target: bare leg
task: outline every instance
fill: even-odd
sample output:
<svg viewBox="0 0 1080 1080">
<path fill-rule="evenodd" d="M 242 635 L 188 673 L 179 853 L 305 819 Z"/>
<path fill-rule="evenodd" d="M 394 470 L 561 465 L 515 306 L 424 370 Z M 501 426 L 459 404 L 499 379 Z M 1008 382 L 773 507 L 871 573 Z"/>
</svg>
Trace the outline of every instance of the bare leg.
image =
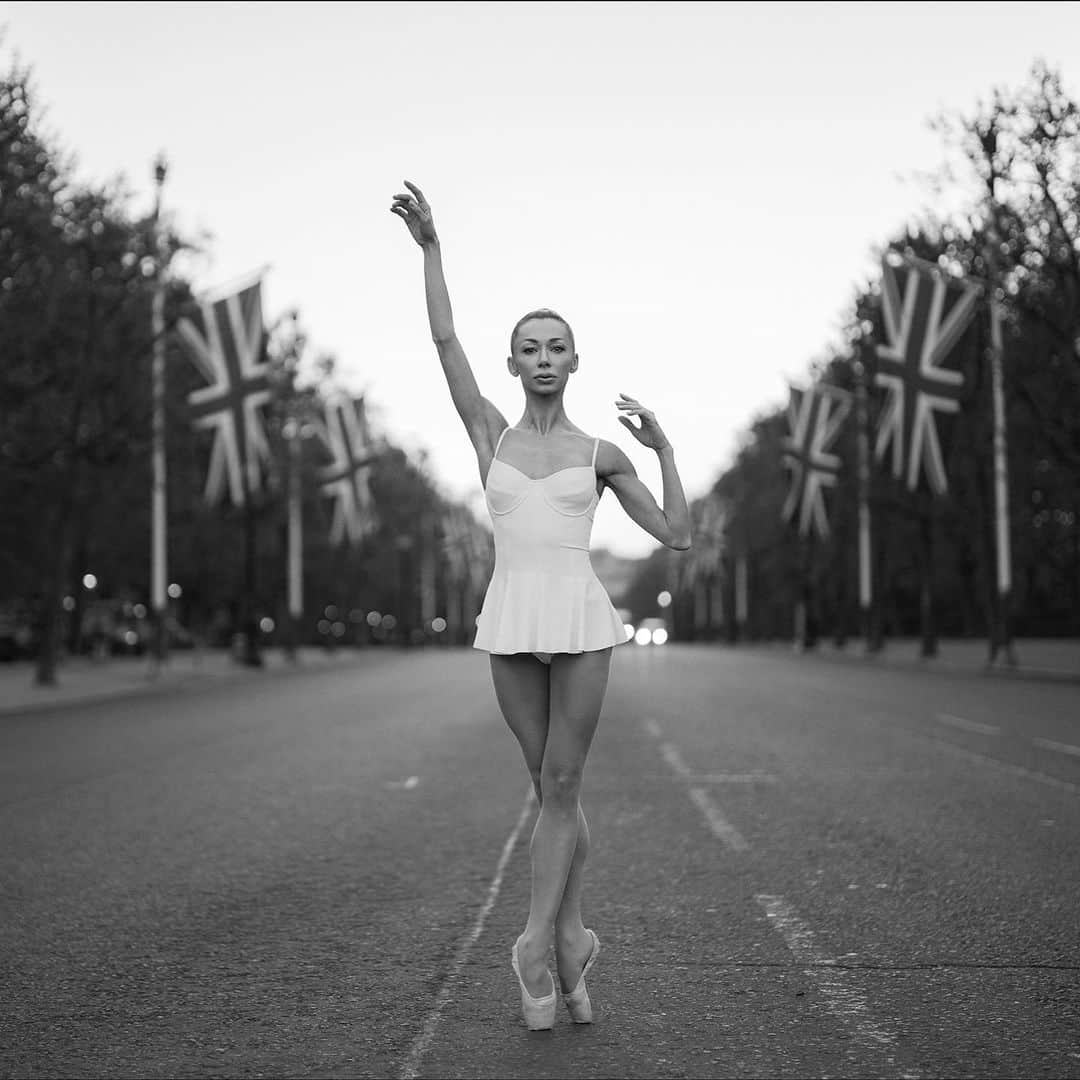
<svg viewBox="0 0 1080 1080">
<path fill-rule="evenodd" d="M 575 987 L 592 948 L 592 939 L 588 935 L 582 920 L 581 905 L 584 880 L 584 869 L 590 846 L 590 836 L 587 822 L 579 802 L 578 811 L 578 829 L 577 842 L 562 899 L 555 921 L 555 944 L 557 968 L 564 992 L 569 992 Z"/>
<path fill-rule="evenodd" d="M 541 808 L 545 802 L 542 774 L 550 724 L 551 670 L 528 653 L 510 656 L 491 656 L 492 675 L 498 702 L 510 728 L 520 744 Z M 585 865 L 589 844 L 588 827 L 578 801 L 576 841 L 555 919 L 557 960 L 566 990 L 576 984 L 591 945 L 581 921 L 581 900 Z M 530 952 L 530 960 L 526 962 L 524 941 L 518 955 L 534 977 L 525 981 L 534 996 L 546 994 L 550 987 L 544 972 L 550 940 L 550 925 L 543 944 Z M 593 657 L 593 668 L 602 668 L 602 685 L 597 689 L 600 702 L 606 685 L 610 650 L 584 655 Z M 584 688 L 586 697 L 596 697 L 596 670 L 573 682 L 586 684 L 571 693 L 578 693 Z M 562 656 L 556 662 L 560 668 L 564 661 L 579 658 Z M 580 711 L 579 706 L 572 704 L 570 712 Z M 539 819 L 534 834 L 534 843 L 540 824 Z M 566 690 L 556 691 L 565 699 Z M 595 715 L 589 735 L 595 728 Z M 599 703 L 593 710 L 598 717 Z"/>
<path fill-rule="evenodd" d="M 553 941 L 556 918 L 562 907 L 579 837 L 580 793 L 586 758 L 594 735 L 607 683 L 611 649 L 576 655 L 558 655 L 552 660 L 549 693 L 549 723 L 541 770 L 541 807 L 532 839 L 532 891 L 529 918 L 517 948 L 523 977 L 531 993 L 547 989 L 546 957 Z M 567 918 L 576 919 L 577 926 L 566 930 L 575 937 L 580 932 L 580 876 L 575 888 L 571 889 Z M 582 865 L 587 849 L 583 844 L 581 855 Z"/>
</svg>

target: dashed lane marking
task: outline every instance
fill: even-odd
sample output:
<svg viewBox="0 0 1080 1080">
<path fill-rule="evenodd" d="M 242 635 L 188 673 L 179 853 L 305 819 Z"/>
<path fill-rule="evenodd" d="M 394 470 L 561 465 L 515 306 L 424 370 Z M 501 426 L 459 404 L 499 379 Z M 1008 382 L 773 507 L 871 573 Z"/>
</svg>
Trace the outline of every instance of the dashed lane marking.
<svg viewBox="0 0 1080 1080">
<path fill-rule="evenodd" d="M 1047 739 L 1037 737 L 1032 740 L 1039 747 L 1076 756 L 1080 756 L 1080 747 Z"/>
<path fill-rule="evenodd" d="M 674 772 L 681 777 L 685 778 L 689 778 L 690 774 L 690 769 L 683 760 L 678 748 L 669 742 L 663 742 L 660 747 L 661 754 L 665 761 Z"/>
<path fill-rule="evenodd" d="M 776 775 L 759 771 L 746 773 L 715 773 L 700 775 L 695 778 L 697 783 L 753 783 L 759 782 L 770 783 L 777 783 Z"/>
<path fill-rule="evenodd" d="M 1001 771 L 1036 781 L 1043 784 L 1074 793 L 1080 793 L 1080 785 L 1066 781 L 983 754 L 957 746 L 944 738 L 913 733 L 918 738 L 932 743 L 958 756 L 984 764 Z"/>
<path fill-rule="evenodd" d="M 728 783 L 754 783 L 758 782 L 773 783 L 778 782 L 775 775 L 759 770 L 742 773 L 714 773 L 694 775 L 683 759 L 679 750 L 673 743 L 666 741 L 660 745 L 660 751 L 665 761 L 673 771 L 683 778 L 699 783 L 721 784 Z M 658 723 L 650 718 L 644 725 L 648 733 L 655 738 L 662 738 L 663 733 Z"/>
<path fill-rule="evenodd" d="M 739 832 L 728 822 L 705 790 L 699 787 L 690 787 L 689 792 L 690 798 L 701 811 L 709 828 L 715 836 L 735 851 L 744 851 L 749 849 L 749 845 Z"/>
<path fill-rule="evenodd" d="M 1001 730 L 998 726 L 982 723 L 951 714 L 945 713 L 937 713 L 937 720 L 941 723 L 958 729 L 990 736 L 1001 736 Z"/>
<path fill-rule="evenodd" d="M 834 966 L 836 961 L 827 957 L 817 945 L 813 932 L 782 896 L 757 894 L 755 898 L 773 927 L 782 935 L 789 950 L 798 962 L 807 965 L 804 973 L 815 981 L 827 1007 L 852 1033 L 855 1040 L 884 1053 L 886 1064 L 902 1077 L 915 1079 L 919 1074 L 912 1072 L 900 1072 L 895 1056 L 897 1049 L 897 1037 L 895 1033 L 875 1020 L 871 1015 L 866 997 L 850 983 L 850 973 Z"/>
<path fill-rule="evenodd" d="M 517 822 L 505 843 L 484 903 L 472 926 L 459 942 L 450 967 L 421 1031 L 412 1044 L 401 1070 L 401 1080 L 414 1080 L 419 1074 L 420 1064 L 431 1043 L 443 1012 L 451 999 L 454 985 L 459 978 L 471 950 L 480 936 L 487 918 L 493 908 L 498 896 L 505 871 L 523 829 L 532 811 L 534 795 L 530 787 Z"/>
<path fill-rule="evenodd" d="M 731 825 L 705 789 L 695 785 L 701 781 L 714 782 L 758 780 L 763 777 L 756 774 L 713 774 L 707 777 L 695 777 L 676 746 L 669 741 L 663 741 L 658 748 L 665 762 L 676 776 L 692 785 L 687 788 L 690 799 L 701 812 L 707 826 L 714 835 L 734 851 L 744 851 L 749 849 L 749 845 L 735 827 Z M 646 730 L 656 738 L 662 738 L 662 730 L 656 720 L 648 719 L 645 723 Z"/>
</svg>

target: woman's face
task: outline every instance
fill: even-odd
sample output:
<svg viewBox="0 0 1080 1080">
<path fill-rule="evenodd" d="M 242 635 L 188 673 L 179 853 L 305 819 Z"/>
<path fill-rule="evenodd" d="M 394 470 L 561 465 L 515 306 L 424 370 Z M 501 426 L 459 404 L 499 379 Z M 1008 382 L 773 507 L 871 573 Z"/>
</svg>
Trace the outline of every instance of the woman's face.
<svg viewBox="0 0 1080 1080">
<path fill-rule="evenodd" d="M 524 389 L 545 395 L 559 392 L 565 385 L 570 373 L 576 370 L 578 362 L 569 330 L 561 320 L 540 316 L 523 323 L 515 336 L 508 364 L 511 373 L 521 378 Z"/>
</svg>

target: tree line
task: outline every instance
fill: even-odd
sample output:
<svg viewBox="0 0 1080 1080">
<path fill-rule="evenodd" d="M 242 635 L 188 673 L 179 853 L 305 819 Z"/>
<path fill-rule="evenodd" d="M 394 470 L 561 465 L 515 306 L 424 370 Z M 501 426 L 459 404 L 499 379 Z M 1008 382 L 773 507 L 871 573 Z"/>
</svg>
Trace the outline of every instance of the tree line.
<svg viewBox="0 0 1080 1080">
<path fill-rule="evenodd" d="M 237 510 L 207 506 L 203 498 L 209 444 L 191 430 L 187 398 L 202 382 L 177 341 L 176 323 L 193 308 L 194 288 L 177 267 L 177 254 L 199 250 L 200 241 L 149 213 L 136 213 L 124 180 L 97 185 L 77 178 L 70 156 L 44 130 L 31 68 L 16 62 L 0 76 L 0 521 L 0 656 L 37 655 L 41 681 L 51 681 L 57 654 L 81 648 L 92 609 L 110 608 L 116 620 L 137 623 L 149 591 L 153 323 L 151 311 L 159 274 L 165 266 L 165 425 L 168 469 L 169 581 L 176 584 L 170 615 L 177 645 L 192 632 L 203 642 L 225 643 L 235 628 L 244 572 Z M 458 611 L 440 640 L 462 640 L 476 602 L 477 565 L 491 559 L 487 536 L 466 508 L 444 497 L 424 466 L 380 433 L 367 479 L 377 512 L 365 538 L 356 544 L 331 544 L 329 506 L 318 493 L 318 441 L 301 439 L 300 484 L 305 525 L 304 572 L 307 617 L 298 631 L 304 641 L 415 641 L 431 635 L 431 610 Z M 256 608 L 271 640 L 285 633 L 285 501 L 289 434 L 308 435 L 322 399 L 336 388 L 333 356 L 304 365 L 307 337 L 299 311 L 269 321 L 268 348 L 274 392 L 265 423 L 274 462 L 269 485 L 254 499 Z"/>
<path fill-rule="evenodd" d="M 172 331 L 194 300 L 193 286 L 176 268 L 179 253 L 199 250 L 200 240 L 136 211 L 123 182 L 87 184 L 42 124 L 31 71 L 16 63 L 0 76 L 0 639 L 0 648 L 37 654 L 45 678 L 60 648 L 79 649 L 91 606 L 104 598 L 130 612 L 146 600 L 149 576 L 152 303 L 164 264 L 170 579 L 183 586 L 172 607 L 176 627 L 223 644 L 235 628 L 244 572 L 238 510 L 207 507 L 202 497 L 208 444 L 190 431 L 186 396 L 201 384 Z M 836 448 L 844 463 L 828 501 L 829 539 L 810 543 L 784 524 L 786 410 L 767 410 L 750 422 L 733 462 L 694 505 L 695 543 L 689 553 L 655 552 L 620 600 L 638 618 L 666 613 L 680 638 L 790 637 L 799 599 L 810 596 L 805 639 L 986 634 L 995 615 L 991 408 L 986 325 L 979 321 L 950 362 L 965 374 L 965 401 L 956 416 L 938 418 L 950 488 L 945 498 L 909 491 L 882 467 L 873 468 L 870 487 L 875 585 L 871 626 L 860 626 L 855 545 L 858 499 L 854 423 L 847 425 Z M 1017 635 L 1080 634 L 1080 115 L 1057 72 L 1038 62 L 1018 89 L 998 92 L 971 112 L 938 118 L 947 162 L 931 180 L 931 207 L 877 250 L 909 254 L 948 273 L 989 282 L 1003 306 L 1012 590 L 1009 615 Z M 331 544 L 328 503 L 318 493 L 315 439 L 301 457 L 307 610 L 301 639 L 324 642 L 429 640 L 432 611 L 452 615 L 441 640 L 467 641 L 491 555 L 490 536 L 465 508 L 444 498 L 425 468 L 380 434 L 369 480 L 376 510 L 372 529 L 360 544 Z M 285 502 L 290 422 L 302 432 L 336 382 L 333 357 L 305 366 L 307 335 L 299 312 L 271 321 L 268 346 L 275 389 L 266 424 L 275 465 L 270 486 L 256 498 L 255 605 L 280 641 L 285 629 Z M 857 287 L 840 340 L 808 366 L 808 377 L 853 392 L 860 374 L 872 388 L 881 329 L 881 287 L 872 279 Z M 658 611 L 656 597 L 664 589 L 675 595 L 671 609 Z M 876 423 L 883 400 L 871 392 L 869 422 Z"/>
<path fill-rule="evenodd" d="M 951 277 L 983 282 L 1003 311 L 1003 367 L 1012 576 L 1007 618 L 1015 635 L 1079 635 L 1080 620 L 1080 110 L 1063 86 L 1061 74 L 1038 61 L 1017 89 L 998 90 L 968 113 L 947 113 L 933 122 L 944 143 L 943 165 L 930 179 L 931 205 L 874 253 L 894 252 L 935 266 Z M 793 634 L 793 615 L 803 595 L 810 594 L 806 643 L 864 635 L 872 648 L 891 636 L 922 635 L 926 654 L 934 652 L 937 635 L 988 635 L 995 616 L 995 547 L 992 481 L 993 442 L 988 323 L 978 317 L 948 362 L 965 377 L 962 405 L 956 415 L 936 417 L 950 487 L 944 496 L 909 490 L 877 461 L 871 471 L 869 502 L 872 524 L 874 602 L 867 627 L 859 624 L 856 547 L 858 489 L 855 421 L 847 423 L 835 448 L 844 463 L 829 499 L 830 536 L 824 541 L 801 537 L 781 519 L 788 485 L 782 450 L 789 428 L 785 409 L 765 410 L 746 429 L 733 462 L 695 509 L 700 533 L 710 539 L 676 560 L 660 552 L 642 569 L 631 604 L 639 617 L 660 582 L 676 585 L 675 624 L 682 638 L 784 638 Z M 879 362 L 875 347 L 882 339 L 881 282 L 871 279 L 857 288 L 839 340 L 809 366 L 807 378 L 854 392 L 861 376 L 872 389 Z M 870 391 L 868 420 L 871 440 L 883 406 L 883 396 Z M 724 519 L 721 527 L 709 526 L 706 504 Z"/>
</svg>

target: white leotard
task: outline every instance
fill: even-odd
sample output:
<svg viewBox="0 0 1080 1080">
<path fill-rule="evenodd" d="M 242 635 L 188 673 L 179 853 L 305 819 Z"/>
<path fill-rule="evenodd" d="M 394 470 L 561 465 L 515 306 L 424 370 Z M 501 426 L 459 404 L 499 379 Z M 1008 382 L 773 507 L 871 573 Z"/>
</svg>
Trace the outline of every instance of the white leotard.
<svg viewBox="0 0 1080 1080">
<path fill-rule="evenodd" d="M 591 463 L 566 467 L 535 479 L 497 456 L 509 427 L 500 435 L 485 482 L 485 498 L 493 525 L 496 557 L 493 573 L 478 620 L 474 647 L 498 654 L 533 653 L 546 660 L 549 654 L 600 650 L 626 641 L 625 627 L 593 569 L 589 554 L 589 542 L 597 502 L 595 461 L 600 439 L 594 440 Z"/>
</svg>

